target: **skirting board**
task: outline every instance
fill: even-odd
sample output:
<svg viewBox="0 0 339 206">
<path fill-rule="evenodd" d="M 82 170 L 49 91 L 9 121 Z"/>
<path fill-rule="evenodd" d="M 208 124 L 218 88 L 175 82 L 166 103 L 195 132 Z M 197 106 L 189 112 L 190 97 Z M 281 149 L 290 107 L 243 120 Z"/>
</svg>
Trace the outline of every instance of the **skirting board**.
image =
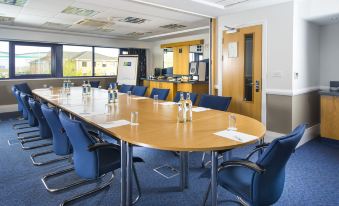
<svg viewBox="0 0 339 206">
<path fill-rule="evenodd" d="M 297 146 L 298 147 L 299 147 L 311 140 L 317 137 L 319 137 L 320 133 L 320 124 L 318 124 L 311 127 L 307 128 L 304 134 L 304 135 Z M 287 134 L 278 133 L 270 131 L 267 131 L 265 137 L 265 142 L 270 142 L 277 138 L 283 136 Z"/>
<path fill-rule="evenodd" d="M 13 104 L 9 105 L 0 105 L 0 113 L 5 113 L 14 112 L 18 111 L 18 105 L 16 104 Z"/>
</svg>

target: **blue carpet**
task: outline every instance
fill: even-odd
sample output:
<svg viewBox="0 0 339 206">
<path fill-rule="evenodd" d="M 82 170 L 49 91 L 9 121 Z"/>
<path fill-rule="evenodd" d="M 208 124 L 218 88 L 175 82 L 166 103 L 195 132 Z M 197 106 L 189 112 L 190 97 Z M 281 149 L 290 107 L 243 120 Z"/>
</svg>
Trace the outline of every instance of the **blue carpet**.
<svg viewBox="0 0 339 206">
<path fill-rule="evenodd" d="M 8 145 L 8 140 L 16 138 L 14 131 L 11 127 L 13 121 L 2 121 L 0 127 L 0 205 L 6 206 L 27 205 L 57 205 L 63 200 L 95 187 L 98 183 L 89 184 L 72 190 L 54 194 L 46 191 L 40 179 L 44 174 L 67 168 L 70 164 L 66 161 L 56 163 L 44 166 L 33 166 L 29 156 L 33 153 L 45 150 L 49 148 L 35 149 L 31 151 L 23 151 L 19 144 Z M 292 156 L 286 168 L 286 179 L 284 191 L 282 196 L 276 205 L 320 205 L 339 205 L 339 177 L 339 149 L 315 139 L 299 148 Z M 200 169 L 201 153 L 190 153 L 190 165 L 189 188 L 183 192 L 179 192 L 178 188 L 179 180 L 178 176 L 171 179 L 166 179 L 153 171 L 154 168 L 167 164 L 179 169 L 179 159 L 169 152 L 143 148 L 135 148 L 134 154 L 143 158 L 146 163 L 137 164 L 136 168 L 139 176 L 143 195 L 137 205 L 143 206 L 164 205 L 172 206 L 177 205 L 201 205 L 204 193 L 207 187 L 208 180 L 199 178 L 204 169 Z M 116 178 L 108 189 L 71 205 L 93 205 L 104 206 L 119 205 L 120 195 L 120 174 L 117 170 Z M 231 194 L 219 187 L 218 201 L 220 205 L 237 205 L 226 201 L 234 198 Z M 78 179 L 75 174 L 66 175 L 50 181 L 51 185 L 62 185 Z M 249 146 L 234 150 L 233 155 L 244 157 L 254 146 Z M 47 158 L 56 157 L 52 155 Z M 109 179 L 108 175 L 104 180 Z"/>
</svg>

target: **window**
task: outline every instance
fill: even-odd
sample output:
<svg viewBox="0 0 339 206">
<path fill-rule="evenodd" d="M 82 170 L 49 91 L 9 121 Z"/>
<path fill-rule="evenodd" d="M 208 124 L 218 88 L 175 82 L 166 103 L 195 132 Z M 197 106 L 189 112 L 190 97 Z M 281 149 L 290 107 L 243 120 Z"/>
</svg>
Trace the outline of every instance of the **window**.
<svg viewBox="0 0 339 206">
<path fill-rule="evenodd" d="M 15 44 L 15 76 L 38 75 L 51 75 L 51 65 L 52 59 L 51 54 L 52 48 L 49 46 L 29 46 L 25 45 Z"/>
<path fill-rule="evenodd" d="M 164 58 L 164 68 L 174 67 L 173 66 L 173 49 L 167 48 L 169 49 L 164 49 L 163 60 Z"/>
<path fill-rule="evenodd" d="M 95 76 L 108 76 L 117 75 L 118 61 L 119 54 L 120 50 L 115 48 L 103 48 L 95 47 L 95 56 L 94 54 L 95 62 Z"/>
<path fill-rule="evenodd" d="M 64 77 L 77 76 L 92 76 L 92 69 L 93 57 L 92 53 L 93 47 L 75 46 L 70 46 L 67 45 L 63 46 L 63 75 Z"/>
<path fill-rule="evenodd" d="M 0 79 L 3 78 L 9 78 L 9 42 L 6 42 L 0 41 Z"/>
</svg>

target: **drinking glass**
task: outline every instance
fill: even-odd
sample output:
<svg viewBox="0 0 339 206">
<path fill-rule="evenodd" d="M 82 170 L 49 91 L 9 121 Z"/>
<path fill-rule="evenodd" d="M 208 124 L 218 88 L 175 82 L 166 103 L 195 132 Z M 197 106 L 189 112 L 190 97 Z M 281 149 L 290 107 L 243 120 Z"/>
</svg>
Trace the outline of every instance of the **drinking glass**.
<svg viewBox="0 0 339 206">
<path fill-rule="evenodd" d="M 132 91 L 128 91 L 127 93 L 129 97 L 130 96 L 132 95 Z"/>
<path fill-rule="evenodd" d="M 158 99 L 159 101 L 158 96 L 159 95 L 154 95 L 153 100 L 154 100 L 154 104 L 158 104 Z"/>
<path fill-rule="evenodd" d="M 131 125 L 138 125 L 138 112 L 131 112 Z"/>
<path fill-rule="evenodd" d="M 236 125 L 236 115 L 234 114 L 230 114 L 228 117 L 229 121 L 229 125 L 228 130 L 236 131 L 237 130 Z"/>
</svg>

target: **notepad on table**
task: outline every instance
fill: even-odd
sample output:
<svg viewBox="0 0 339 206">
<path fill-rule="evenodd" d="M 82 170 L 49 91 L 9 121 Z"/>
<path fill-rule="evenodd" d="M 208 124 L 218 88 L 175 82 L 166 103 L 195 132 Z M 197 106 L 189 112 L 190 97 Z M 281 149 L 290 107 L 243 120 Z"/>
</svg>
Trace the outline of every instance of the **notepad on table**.
<svg viewBox="0 0 339 206">
<path fill-rule="evenodd" d="M 110 128 L 118 127 L 126 125 L 129 125 L 130 123 L 129 121 L 125 120 L 118 120 L 114 121 L 98 124 L 102 127 L 107 129 Z"/>
<path fill-rule="evenodd" d="M 171 105 L 175 105 L 178 103 L 174 102 L 163 102 L 158 104 L 162 105 L 166 105 L 165 106 Z"/>
<path fill-rule="evenodd" d="M 135 100 L 138 100 L 149 99 L 148 97 L 135 97 L 131 99 Z"/>
<path fill-rule="evenodd" d="M 258 137 L 244 133 L 230 130 L 225 130 L 223 131 L 222 131 L 214 133 L 215 135 L 226 138 L 236 141 L 238 141 L 243 143 L 253 141 L 258 139 Z"/>
<path fill-rule="evenodd" d="M 196 112 L 202 112 L 206 111 L 211 110 L 210 108 L 200 107 L 196 107 L 191 109 L 193 110 L 191 111 Z"/>
</svg>

